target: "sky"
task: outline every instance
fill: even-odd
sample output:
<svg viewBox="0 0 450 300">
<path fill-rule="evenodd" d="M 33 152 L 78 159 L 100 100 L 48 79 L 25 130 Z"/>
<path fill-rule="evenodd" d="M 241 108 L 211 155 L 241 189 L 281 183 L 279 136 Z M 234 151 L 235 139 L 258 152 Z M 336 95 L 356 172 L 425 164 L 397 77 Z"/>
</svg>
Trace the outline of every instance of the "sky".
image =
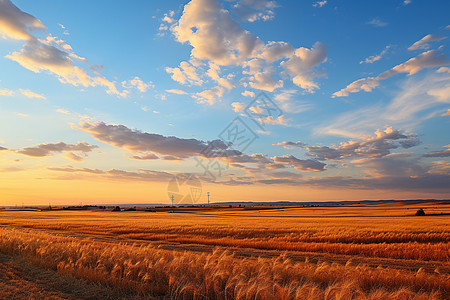
<svg viewBox="0 0 450 300">
<path fill-rule="evenodd" d="M 450 32 L 450 1 L 399 0 L 337 1 L 198 0 L 186 1 L 50 1 L 0 0 L 0 206 L 139 203 L 170 203 L 173 194 L 178 202 L 206 203 L 208 191 L 212 202 L 235 201 L 330 201 L 380 199 L 448 199 L 450 190 Z"/>
</svg>

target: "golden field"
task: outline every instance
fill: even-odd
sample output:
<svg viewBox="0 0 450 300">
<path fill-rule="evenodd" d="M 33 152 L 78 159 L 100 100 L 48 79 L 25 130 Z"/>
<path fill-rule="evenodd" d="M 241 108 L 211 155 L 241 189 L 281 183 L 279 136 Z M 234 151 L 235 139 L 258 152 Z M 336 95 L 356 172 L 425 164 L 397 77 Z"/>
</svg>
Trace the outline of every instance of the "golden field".
<svg viewBox="0 0 450 300">
<path fill-rule="evenodd" d="M 11 269 L 9 278 L 0 278 L 1 286 L 0 296 L 7 297 L 16 294 L 12 282 L 19 286 L 12 278 L 22 278 L 26 268 L 41 268 L 39 272 L 54 272 L 53 277 L 63 281 L 71 277 L 72 289 L 61 291 L 44 278 L 39 286 L 30 289 L 30 293 L 22 298 L 72 298 L 219 299 L 448 299 L 450 295 L 450 219 L 450 205 L 443 203 L 406 204 L 405 203 L 319 207 L 259 209 L 225 208 L 164 212 L 59 211 L 28 211 L 0 210 L 0 251 L 3 256 L 0 265 Z M 419 207 L 423 207 L 428 215 L 421 217 L 413 216 Z M 89 294 L 79 294 L 79 290 L 90 290 Z M 26 284 L 34 284 L 30 277 Z"/>
</svg>

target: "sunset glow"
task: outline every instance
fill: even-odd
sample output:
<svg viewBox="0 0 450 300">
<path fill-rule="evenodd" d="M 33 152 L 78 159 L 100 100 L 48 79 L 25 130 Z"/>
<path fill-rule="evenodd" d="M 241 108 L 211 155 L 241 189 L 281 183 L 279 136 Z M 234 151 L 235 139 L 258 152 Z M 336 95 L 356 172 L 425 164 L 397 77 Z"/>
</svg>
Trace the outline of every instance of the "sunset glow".
<svg viewBox="0 0 450 300">
<path fill-rule="evenodd" d="M 48 1 L 0 0 L 0 194 L 0 206 L 104 204 L 169 204 L 168 181 L 176 175 L 191 174 L 199 178 L 202 185 L 198 203 L 206 203 L 209 190 L 212 202 L 251 201 L 331 201 L 385 199 L 447 199 L 450 191 L 450 94 L 449 21 L 450 1 L 402 1 L 229 1 L 207 0 L 177 1 Z M 244 130 L 248 136 L 240 137 L 232 134 Z"/>
</svg>

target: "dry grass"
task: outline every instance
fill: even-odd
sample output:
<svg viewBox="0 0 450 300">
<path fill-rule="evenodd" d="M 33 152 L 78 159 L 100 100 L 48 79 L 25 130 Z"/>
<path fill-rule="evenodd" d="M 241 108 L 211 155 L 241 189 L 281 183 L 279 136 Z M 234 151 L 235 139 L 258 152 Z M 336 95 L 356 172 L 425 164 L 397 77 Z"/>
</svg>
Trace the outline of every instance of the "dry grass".
<svg viewBox="0 0 450 300">
<path fill-rule="evenodd" d="M 73 276 L 60 274 L 53 270 L 45 268 L 31 263 L 20 257 L 13 257 L 0 253 L 0 299 L 83 299 L 136 299 L 133 294 L 129 293 L 118 292 L 106 287 L 93 283 L 78 279 Z"/>
<path fill-rule="evenodd" d="M 431 273 L 420 267 L 417 271 L 354 264 L 350 261 L 346 264 L 291 260 L 291 250 L 346 254 L 352 257 L 415 259 L 416 265 L 425 260 L 436 260 L 443 266 L 449 266 L 449 241 L 450 237 L 448 217 L 442 216 L 419 218 L 386 212 L 387 217 L 380 212 L 388 209 L 377 207 L 365 210 L 370 217 L 356 215 L 356 210 L 349 212 L 342 208 L 333 208 L 337 214 L 352 216 L 342 217 L 331 216 L 329 211 L 306 215 L 303 209 L 290 209 L 282 211 L 222 211 L 185 214 L 130 212 L 124 213 L 98 212 L 0 212 L 0 252 L 24 258 L 40 266 L 106 286 L 125 293 L 131 292 L 140 297 L 154 296 L 173 299 L 448 299 L 450 295 L 450 274 L 438 269 Z M 154 246 L 163 241 L 207 245 L 219 248 L 212 252 L 174 251 L 164 250 Z M 285 250 L 275 257 L 253 257 L 251 248 Z M 247 247 L 248 257 L 237 256 L 232 252 L 225 250 L 228 246 Z M 150 244 L 146 240 L 157 241 Z"/>
<path fill-rule="evenodd" d="M 64 274 L 74 275 L 92 282 L 98 282 L 122 290 L 132 290 L 141 295 L 152 295 L 167 296 L 173 299 L 257 299 L 427 299 L 437 299 L 450 294 L 450 279 L 448 275 L 428 274 L 422 271 L 412 272 L 363 266 L 330 264 L 326 263 L 316 264 L 306 262 L 294 263 L 284 256 L 272 259 L 254 258 L 237 258 L 226 251 L 215 251 L 210 254 L 200 254 L 160 250 L 150 246 L 119 244 L 114 245 L 53 235 L 39 232 L 10 229 L 2 229 L 0 233 L 1 252 L 26 258 L 33 262 Z"/>
</svg>

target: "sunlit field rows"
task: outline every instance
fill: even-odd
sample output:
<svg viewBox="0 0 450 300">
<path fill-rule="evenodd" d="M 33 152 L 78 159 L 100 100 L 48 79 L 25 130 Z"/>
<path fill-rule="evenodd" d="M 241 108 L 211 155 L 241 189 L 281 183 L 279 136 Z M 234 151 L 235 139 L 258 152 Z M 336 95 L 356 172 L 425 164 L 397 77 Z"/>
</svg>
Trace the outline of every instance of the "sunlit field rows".
<svg viewBox="0 0 450 300">
<path fill-rule="evenodd" d="M 272 210 L 268 211 L 245 211 L 241 210 L 211 211 L 203 211 L 196 213 L 100 212 L 43 212 L 38 214 L 34 212 L 1 213 L 0 224 L 40 229 L 49 229 L 68 232 L 98 235 L 109 235 L 126 239 L 131 239 L 239 247 L 273 250 L 306 251 L 377 257 L 445 261 L 450 259 L 450 238 L 449 215 L 421 217 L 412 216 L 416 209 L 413 205 L 405 208 L 401 205 L 393 208 L 386 205 L 381 207 L 320 208 Z M 449 205 L 440 205 L 439 212 L 450 212 Z M 341 217 L 330 216 L 331 212 Z M 409 215 L 401 215 L 406 211 Z"/>
<path fill-rule="evenodd" d="M 449 204 L 420 205 L 428 212 L 435 210 L 434 214 L 422 217 L 414 216 L 418 206 L 398 204 L 365 206 L 297 208 L 266 210 L 219 209 L 190 212 L 156 212 L 66 211 L 0 211 L 0 252 L 15 257 L 20 257 L 40 266 L 57 271 L 62 276 L 73 276 L 142 298 L 185 299 L 448 299 L 450 295 L 450 239 Z"/>
</svg>

